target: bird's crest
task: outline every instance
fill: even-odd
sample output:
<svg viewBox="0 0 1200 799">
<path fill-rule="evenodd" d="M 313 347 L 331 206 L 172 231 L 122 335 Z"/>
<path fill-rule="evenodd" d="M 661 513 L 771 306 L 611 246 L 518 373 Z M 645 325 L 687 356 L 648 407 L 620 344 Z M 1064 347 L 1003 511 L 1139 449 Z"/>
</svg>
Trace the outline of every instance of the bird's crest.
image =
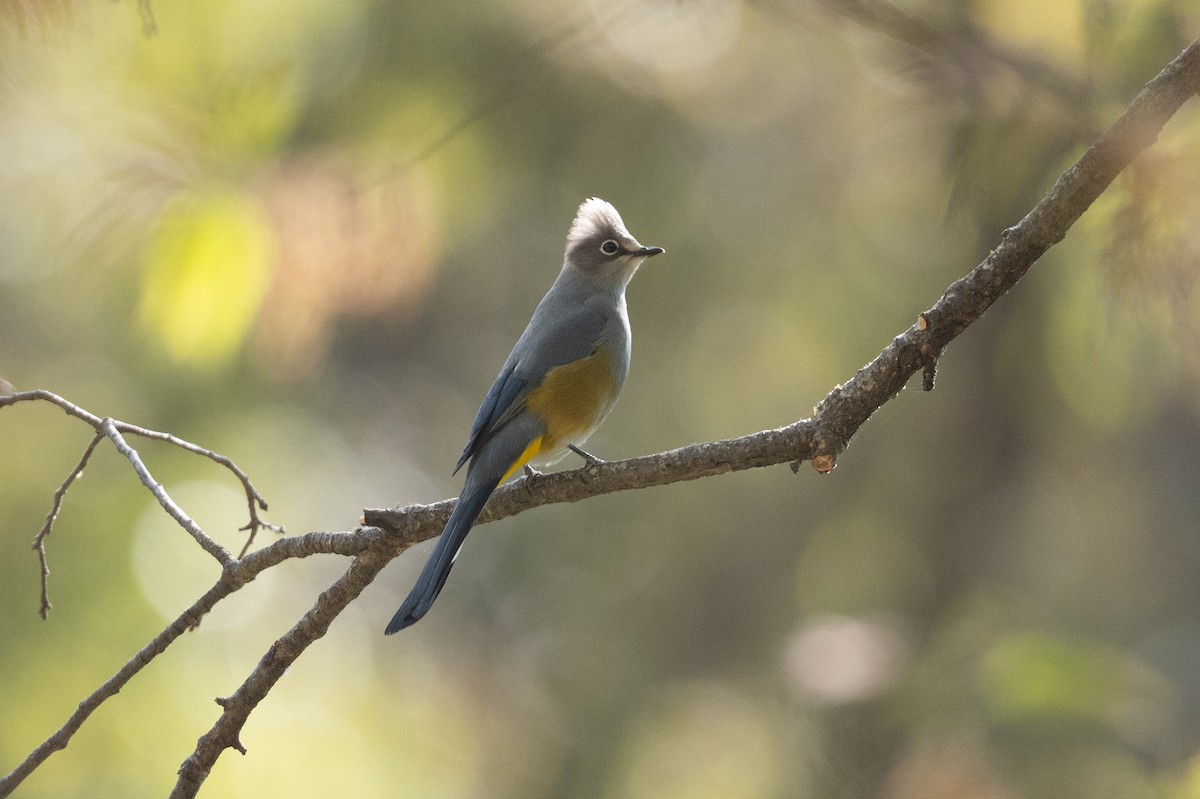
<svg viewBox="0 0 1200 799">
<path fill-rule="evenodd" d="M 616 209 L 609 203 L 599 198 L 592 197 L 586 200 L 580 206 L 568 232 L 566 246 L 567 251 L 580 242 L 595 238 L 618 237 L 616 238 L 632 239 Z"/>
</svg>

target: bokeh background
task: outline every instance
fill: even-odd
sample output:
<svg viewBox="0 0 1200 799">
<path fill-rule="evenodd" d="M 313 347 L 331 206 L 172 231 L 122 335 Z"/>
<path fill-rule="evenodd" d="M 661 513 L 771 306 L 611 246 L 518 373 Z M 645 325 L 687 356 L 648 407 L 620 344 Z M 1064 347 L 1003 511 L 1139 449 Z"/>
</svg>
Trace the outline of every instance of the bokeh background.
<svg viewBox="0 0 1200 799">
<path fill-rule="evenodd" d="M 153 3 L 154 35 L 134 3 L 52 0 L 0 4 L 0 375 L 20 389 L 49 388 L 97 413 L 172 432 L 228 455 L 249 472 L 289 532 L 352 529 L 362 507 L 430 502 L 458 493 L 451 470 L 478 402 L 560 263 L 562 240 L 578 202 L 595 194 L 614 202 L 640 240 L 668 248 L 630 286 L 635 358 L 625 396 L 589 448 L 612 459 L 791 423 L 876 353 L 981 257 L 1150 78 L 1200 32 L 1200 14 L 1189 0 L 907 0 L 894 6 L 853 0 L 498 0 L 462 2 L 268 0 Z M 541 509 L 477 530 L 432 615 L 408 632 L 385 640 L 381 630 L 415 578 L 430 544 L 400 556 L 281 681 L 242 733 L 249 755 L 225 754 L 203 789 L 211 797 L 882 797 L 1200 797 L 1200 301 L 1200 114 L 1194 101 L 1023 282 L 948 350 L 933 394 L 909 388 L 869 421 L 829 477 L 782 467 Z M 0 411 L 0 773 L 13 768 L 92 691 L 217 578 L 217 567 L 157 507 L 118 455 L 103 446 L 71 493 L 49 543 L 53 613 L 41 622 L 32 538 L 91 431 L 46 405 Z M 161 797 L 226 696 L 347 563 L 330 555 L 281 565 L 240 592 L 135 679 L 17 791 L 20 797 Z M 207 530 L 236 552 L 245 510 L 236 482 L 212 463 L 141 441 L 153 473 Z"/>
</svg>

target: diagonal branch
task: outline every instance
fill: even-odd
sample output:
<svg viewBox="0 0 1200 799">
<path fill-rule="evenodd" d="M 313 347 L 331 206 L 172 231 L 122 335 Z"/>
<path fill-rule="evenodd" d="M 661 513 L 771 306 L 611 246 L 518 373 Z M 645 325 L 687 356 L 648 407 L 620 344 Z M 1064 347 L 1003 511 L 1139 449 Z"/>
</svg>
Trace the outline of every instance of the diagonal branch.
<svg viewBox="0 0 1200 799">
<path fill-rule="evenodd" d="M 359 534 L 375 543 L 354 559 L 345 573 L 328 589 L 321 594 L 316 603 L 295 626 L 271 646 L 247 679 L 231 697 L 216 700 L 223 710 L 216 724 L 198 740 L 196 750 L 181 765 L 177 782 L 170 795 L 171 799 L 196 796 L 202 784 L 221 753 L 228 748 L 247 753 L 238 736 L 247 718 L 309 644 L 323 636 L 333 621 L 374 579 L 395 555 L 391 547 L 382 546 L 387 535 L 378 530 L 366 529 Z"/>
<path fill-rule="evenodd" d="M 209 536 L 167 493 L 164 486 L 155 480 L 141 459 L 139 454 L 125 439 L 112 418 L 106 418 L 101 421 L 100 431 L 111 440 L 116 448 L 129 462 L 142 483 L 151 493 L 167 513 L 211 555 L 224 567 L 231 565 L 235 560 L 228 551 Z"/>
<path fill-rule="evenodd" d="M 1063 238 L 1071 226 L 1139 152 L 1152 144 L 1165 123 L 1200 86 L 1200 40 L 1196 41 L 1151 81 L 1107 132 L 1063 175 L 1030 213 L 1003 234 L 996 248 L 870 362 L 821 401 L 813 416 L 784 427 L 726 440 L 694 444 L 664 453 L 612 463 L 592 464 L 576 471 L 526 478 L 501 489 L 489 504 L 480 522 L 492 521 L 542 505 L 790 462 L 795 470 L 801 460 L 811 460 L 818 472 L 827 472 L 871 414 L 897 394 L 917 371 L 924 372 L 924 388 L 931 389 L 938 359 L 947 346 L 1017 282 L 1045 251 Z M 53 752 L 63 748 L 89 715 L 222 599 L 254 579 L 258 573 L 289 558 L 329 552 L 354 557 L 350 566 L 294 627 L 273 644 L 243 684 L 230 697 L 220 700 L 222 714 L 181 767 L 172 797 L 194 797 L 224 749 L 244 750 L 239 738 L 245 720 L 304 649 L 324 635 L 335 617 L 370 583 L 389 560 L 415 543 L 436 536 L 454 504 L 448 500 L 430 505 L 364 512 L 368 526 L 353 533 L 315 533 L 281 540 L 241 559 L 227 558 L 219 581 L 85 701 L 62 727 L 7 776 L 0 778 L 0 797 L 6 796 Z M 252 512 L 250 530 L 255 530 L 255 505 L 266 506 L 244 475 L 226 459 L 174 437 L 95 416 L 49 391 L 0 395 L 0 408 L 25 400 L 49 400 L 113 440 L 137 469 L 140 460 L 121 434 L 126 433 L 161 439 L 220 462 L 242 478 Z M 151 488 L 154 480 L 142 466 L 138 476 Z M 73 476 L 59 490 L 64 494 Z"/>
<path fill-rule="evenodd" d="M 1064 237 L 1069 229 L 1135 156 L 1153 143 L 1162 127 L 1186 100 L 1200 90 L 1200 40 L 1195 41 L 1148 83 L 1114 124 L 1056 182 L 1050 190 L 1018 224 L 1004 231 L 996 248 L 968 274 L 951 284 L 941 298 L 847 382 L 834 388 L 818 405 L 813 416 L 784 427 L 721 441 L 695 444 L 665 453 L 622 461 L 594 464 L 579 470 L 526 478 L 497 491 L 482 515 L 481 522 L 501 518 L 544 504 L 575 501 L 607 493 L 701 478 L 715 474 L 807 460 L 821 473 L 831 470 L 855 433 L 876 410 L 901 391 L 915 372 L 924 371 L 926 390 L 932 388 L 932 374 L 943 349 L 1016 284 L 1044 252 Z M 451 502 L 419 508 L 369 509 L 364 514 L 365 522 L 391 531 L 409 544 L 424 540 L 429 528 L 421 521 L 425 513 L 436 512 L 438 525 L 448 516 Z"/>
<path fill-rule="evenodd" d="M 495 493 L 480 522 L 496 520 L 540 505 L 578 500 L 607 493 L 695 479 L 738 470 L 811 460 L 818 472 L 826 473 L 872 413 L 901 391 L 916 371 L 924 372 L 924 389 L 931 390 L 937 362 L 945 347 L 1013 287 L 1044 252 L 1064 237 L 1071 226 L 1139 152 L 1153 143 L 1164 124 L 1186 100 L 1200 89 L 1200 43 L 1198 39 L 1149 83 L 1114 124 L 1055 184 L 1043 199 L 1017 225 L 1005 231 L 997 247 L 968 274 L 951 285 L 940 299 L 847 382 L 833 389 L 817 407 L 813 416 L 784 427 L 722 441 L 695 444 L 664 453 L 612 463 L 592 464 L 575 471 L 524 478 Z M 236 693 L 220 701 L 222 713 L 182 766 L 171 799 L 193 798 L 224 749 L 245 750 L 238 736 L 249 714 L 306 648 L 325 634 L 332 620 L 396 554 L 439 533 L 454 503 L 448 500 L 431 505 L 364 511 L 364 522 L 374 526 L 360 529 L 353 537 L 364 545 L 350 567 L 291 630 L 274 643 Z"/>
<path fill-rule="evenodd" d="M 0 797 L 6 797 L 54 752 L 64 749 L 74 735 L 101 704 L 119 692 L 136 675 L 185 632 L 196 627 L 204 616 L 219 602 L 254 580 L 259 573 L 288 559 L 307 557 L 316 554 L 334 554 L 356 556 L 364 552 L 371 539 L 370 535 L 326 532 L 316 532 L 282 539 L 241 559 L 223 571 L 217 582 L 104 683 L 83 700 L 64 724 L 8 774 L 0 778 Z"/>
</svg>

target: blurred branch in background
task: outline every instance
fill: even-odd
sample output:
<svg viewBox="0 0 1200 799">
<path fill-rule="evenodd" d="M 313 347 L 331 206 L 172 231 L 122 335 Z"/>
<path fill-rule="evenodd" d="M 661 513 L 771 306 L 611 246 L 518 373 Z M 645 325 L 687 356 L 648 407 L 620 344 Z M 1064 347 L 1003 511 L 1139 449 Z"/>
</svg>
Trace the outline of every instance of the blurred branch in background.
<svg viewBox="0 0 1200 799">
<path fill-rule="evenodd" d="M 929 107 L 949 116 L 948 127 L 952 132 L 945 155 L 945 167 L 955 181 L 947 208 L 948 215 L 968 210 L 978 219 L 981 232 L 987 237 L 1032 201 L 1047 175 L 1052 175 L 1077 148 L 1091 142 L 1099 133 L 1110 103 L 1123 101 L 1127 87 L 1118 80 L 1096 79 L 1119 73 L 1102 30 L 1121 26 L 1115 11 L 1096 5 L 1082 23 L 1083 50 L 1074 58 L 1066 51 L 1049 58 L 1047 50 L 1000 39 L 980 24 L 979 16 L 962 6 L 947 5 L 924 18 L 885 0 L 776 0 L 770 7 L 798 24 L 804 24 L 799 9 L 814 6 L 892 41 L 894 48 L 871 46 L 871 54 L 889 66 L 880 79 L 904 76 L 922 92 Z M 998 180 L 996 165 L 1006 165 Z M 1186 38 L 1170 49 L 1184 46 Z"/>
<path fill-rule="evenodd" d="M 1087 80 L 1049 62 L 1036 53 L 1021 51 L 1001 43 L 977 26 L 965 20 L 954 20 L 948 25 L 940 27 L 887 2 L 875 0 L 813 0 L 816 5 L 900 43 L 928 57 L 931 63 L 940 64 L 942 71 L 953 73 L 959 81 L 970 81 L 975 90 L 980 90 L 980 79 L 989 66 L 998 66 L 1009 70 L 1026 82 L 1052 95 L 1061 107 L 1069 109 L 1082 121 L 1091 119 L 1090 106 L 1093 87 Z"/>
<path fill-rule="evenodd" d="M 932 389 L 934 368 L 945 347 L 1018 282 L 1043 253 L 1066 235 L 1068 230 L 1136 155 L 1154 142 L 1164 124 L 1188 98 L 1200 90 L 1200 43 L 1198 39 L 1146 86 L 1114 124 L 1083 155 L 1019 223 L 1005 231 L 995 249 L 869 363 L 823 399 L 812 416 L 782 428 L 618 462 L 593 464 L 578 470 L 521 480 L 497 493 L 483 517 L 486 522 L 539 506 L 764 466 L 810 459 L 818 472 L 829 472 L 863 422 L 898 393 L 917 370 L 925 373 L 925 389 Z M 230 697 L 218 700 L 222 714 L 181 766 L 172 797 L 195 797 L 219 756 L 227 749 L 246 752 L 238 736 L 250 714 L 309 645 L 326 634 L 332 622 L 398 553 L 438 534 L 453 503 L 444 501 L 432 505 L 364 512 L 365 527 L 351 533 L 314 533 L 280 540 L 248 556 L 234 557 L 214 543 L 204 547 L 224 565 L 218 582 L 85 701 L 64 726 L 0 782 L 0 796 L 7 796 L 54 751 L 63 748 L 90 713 L 220 601 L 265 570 L 290 558 L 326 552 L 354 557 L 352 564 L 288 632 L 272 644 L 246 680 Z M 226 458 L 172 436 L 97 417 L 44 390 L 0 397 L 0 407 L 22 400 L 49 400 L 98 430 L 76 469 L 56 493 L 48 529 L 64 495 L 103 433 L 119 447 L 170 514 L 204 545 L 204 535 L 166 495 L 121 437 L 121 432 L 156 438 L 212 459 L 231 469 L 241 479 L 251 510 L 251 532 L 261 525 L 254 506 L 266 507 L 246 476 Z"/>
<path fill-rule="evenodd" d="M 137 0 L 138 11 L 141 21 L 144 34 L 148 36 L 156 34 L 158 29 L 151 0 Z"/>
</svg>

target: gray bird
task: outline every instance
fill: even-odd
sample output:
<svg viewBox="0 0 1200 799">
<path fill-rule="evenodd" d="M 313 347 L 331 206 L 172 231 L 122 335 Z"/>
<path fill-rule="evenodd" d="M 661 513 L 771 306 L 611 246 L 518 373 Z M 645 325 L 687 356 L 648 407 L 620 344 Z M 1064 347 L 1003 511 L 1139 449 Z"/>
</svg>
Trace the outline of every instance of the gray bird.
<svg viewBox="0 0 1200 799">
<path fill-rule="evenodd" d="M 629 368 L 631 336 L 624 289 L 645 259 L 665 251 L 660 247 L 644 247 L 629 233 L 615 207 L 598 198 L 588 199 L 580 206 L 567 234 L 564 263 L 559 275 L 538 306 L 480 406 L 455 472 L 469 461 L 465 485 L 450 518 L 410 594 L 387 626 L 388 635 L 412 625 L 426 614 L 440 592 L 467 535 L 496 487 L 526 465 L 550 465 L 572 450 L 589 459 L 580 446 L 609 414 L 623 387 Z"/>
</svg>

